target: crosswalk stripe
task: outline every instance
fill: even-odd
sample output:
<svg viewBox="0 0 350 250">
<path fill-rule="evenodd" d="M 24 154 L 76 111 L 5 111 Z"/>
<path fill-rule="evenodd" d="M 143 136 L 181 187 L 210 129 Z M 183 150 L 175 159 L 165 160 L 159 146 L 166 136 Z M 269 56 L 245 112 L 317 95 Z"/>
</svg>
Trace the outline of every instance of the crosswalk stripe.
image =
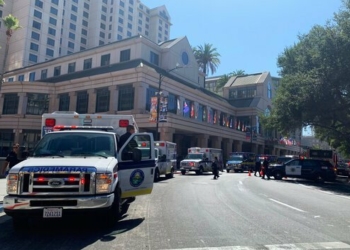
<svg viewBox="0 0 350 250">
<path fill-rule="evenodd" d="M 343 242 L 315 242 L 313 243 L 305 243 L 283 244 L 268 245 L 252 246 L 232 246 L 214 247 L 192 248 L 170 249 L 162 249 L 165 250 L 257 250 L 261 249 L 272 250 L 311 250 L 334 249 L 350 249 L 350 245 Z"/>
</svg>

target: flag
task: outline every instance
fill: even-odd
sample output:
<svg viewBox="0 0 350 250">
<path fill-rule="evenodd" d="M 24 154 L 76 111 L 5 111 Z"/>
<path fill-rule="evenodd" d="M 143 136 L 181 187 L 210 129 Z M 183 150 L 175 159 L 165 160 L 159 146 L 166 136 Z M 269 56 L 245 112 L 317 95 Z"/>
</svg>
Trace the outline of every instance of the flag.
<svg viewBox="0 0 350 250">
<path fill-rule="evenodd" d="M 187 101 L 184 102 L 183 113 L 188 113 L 190 109 L 189 108 L 186 102 Z"/>
</svg>

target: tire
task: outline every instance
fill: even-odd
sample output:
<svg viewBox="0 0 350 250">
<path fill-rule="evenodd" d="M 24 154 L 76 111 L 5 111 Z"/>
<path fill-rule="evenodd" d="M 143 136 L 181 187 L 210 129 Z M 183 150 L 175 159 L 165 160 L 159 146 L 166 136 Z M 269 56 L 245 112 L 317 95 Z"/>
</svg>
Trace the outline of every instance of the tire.
<svg viewBox="0 0 350 250">
<path fill-rule="evenodd" d="M 226 169 L 227 173 L 230 173 L 230 170 L 228 169 Z"/>
<path fill-rule="evenodd" d="M 239 171 L 235 169 L 234 172 L 237 173 Z"/>
<path fill-rule="evenodd" d="M 166 175 L 166 178 L 173 178 L 174 176 L 174 170 L 172 167 L 171 172 L 171 173 Z"/>
<path fill-rule="evenodd" d="M 154 182 L 158 182 L 160 177 L 160 174 L 158 168 L 156 168 L 154 178 Z"/>
<path fill-rule="evenodd" d="M 105 220 L 108 227 L 112 227 L 115 226 L 115 225 L 121 217 L 123 208 L 121 200 L 121 191 L 118 186 L 115 191 L 114 194 L 114 200 L 111 207 L 108 211 L 105 216 Z"/>
<path fill-rule="evenodd" d="M 283 176 L 281 171 L 275 171 L 273 174 L 274 178 L 277 180 L 282 180 Z"/>
<path fill-rule="evenodd" d="M 12 221 L 14 230 L 17 231 L 21 231 L 26 229 L 27 227 L 28 229 L 28 218 L 26 217 L 20 217 L 14 216 L 13 218 L 12 216 Z"/>
<path fill-rule="evenodd" d="M 186 174 L 186 171 L 185 170 L 181 170 L 181 174 L 184 175 Z"/>
<path fill-rule="evenodd" d="M 320 183 L 324 183 L 325 180 L 324 179 L 320 173 L 316 173 L 314 179 L 315 182 Z"/>
<path fill-rule="evenodd" d="M 201 166 L 198 171 L 196 171 L 197 176 L 198 175 L 202 175 L 203 173 L 203 167 Z"/>
</svg>

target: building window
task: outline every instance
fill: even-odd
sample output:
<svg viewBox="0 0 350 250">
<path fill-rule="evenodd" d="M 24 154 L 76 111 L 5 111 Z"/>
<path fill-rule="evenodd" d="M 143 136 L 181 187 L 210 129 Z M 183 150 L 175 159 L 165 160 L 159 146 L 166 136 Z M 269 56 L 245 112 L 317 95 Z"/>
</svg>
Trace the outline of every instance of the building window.
<svg viewBox="0 0 350 250">
<path fill-rule="evenodd" d="M 73 5 L 72 4 L 71 9 L 72 11 L 77 12 L 78 9 L 77 6 Z"/>
<path fill-rule="evenodd" d="M 1 129 L 0 132 L 0 157 L 6 157 L 11 150 L 13 142 L 14 142 L 15 134 L 13 131 L 13 129 Z"/>
<path fill-rule="evenodd" d="M 31 43 L 30 46 L 30 50 L 37 51 L 38 51 L 39 47 L 39 45 L 34 43 Z"/>
<path fill-rule="evenodd" d="M 132 35 L 133 34 L 129 31 L 127 31 L 127 37 L 131 37 Z"/>
<path fill-rule="evenodd" d="M 120 24 L 123 24 L 123 18 L 119 18 L 118 21 Z"/>
<path fill-rule="evenodd" d="M 88 10 L 89 10 L 89 4 L 85 3 L 84 4 L 84 8 Z"/>
<path fill-rule="evenodd" d="M 122 40 L 123 39 L 122 35 L 118 34 L 117 36 L 117 40 Z"/>
<path fill-rule="evenodd" d="M 101 66 L 106 66 L 110 64 L 110 54 L 105 54 L 107 55 L 102 55 L 101 58 Z"/>
<path fill-rule="evenodd" d="M 119 8 L 119 13 L 122 17 L 124 14 L 124 10 L 120 9 Z"/>
<path fill-rule="evenodd" d="M 33 20 L 33 22 L 32 27 L 37 29 L 40 30 L 41 28 L 41 23 L 38 22 Z"/>
<path fill-rule="evenodd" d="M 72 23 L 70 23 L 70 29 L 75 31 L 76 29 L 76 25 Z"/>
<path fill-rule="evenodd" d="M 133 17 L 130 15 L 128 15 L 128 19 L 129 21 L 133 21 Z"/>
<path fill-rule="evenodd" d="M 100 32 L 100 36 L 101 38 L 105 38 L 105 33 L 104 32 Z"/>
<path fill-rule="evenodd" d="M 32 62 L 36 63 L 38 59 L 37 55 L 31 54 L 30 52 L 29 57 L 29 61 Z"/>
<path fill-rule="evenodd" d="M 101 15 L 101 19 L 104 21 L 106 21 L 106 16 L 102 14 Z"/>
<path fill-rule="evenodd" d="M 107 8 L 104 6 L 103 5 L 101 9 L 102 11 L 103 12 L 107 13 Z"/>
<path fill-rule="evenodd" d="M 47 78 L 47 74 L 48 70 L 47 69 L 43 69 L 42 71 L 41 69 L 41 79 L 46 79 Z"/>
<path fill-rule="evenodd" d="M 69 32 L 69 38 L 73 40 L 75 40 L 75 34 L 71 32 Z"/>
<path fill-rule="evenodd" d="M 4 94 L 3 112 L 1 113 L 6 114 L 17 114 L 18 112 L 19 98 L 18 94 L 14 93 L 10 93 L 8 94 Z"/>
<path fill-rule="evenodd" d="M 52 28 L 49 27 L 48 29 L 48 33 L 53 36 L 57 35 L 56 34 L 56 30 Z"/>
<path fill-rule="evenodd" d="M 43 8 L 43 2 L 40 0 L 36 0 L 35 2 L 35 6 L 40 7 L 38 8 Z"/>
<path fill-rule="evenodd" d="M 120 62 L 129 61 L 130 59 L 130 49 L 126 49 L 128 50 L 122 50 L 120 53 Z"/>
<path fill-rule="evenodd" d="M 85 20 L 83 20 L 82 23 L 83 26 L 88 27 L 88 22 Z"/>
<path fill-rule="evenodd" d="M 70 97 L 68 93 L 64 93 L 66 94 L 60 94 L 59 97 L 59 111 L 69 111 L 70 99 Z"/>
<path fill-rule="evenodd" d="M 28 99 L 27 103 L 26 114 L 35 115 L 41 115 L 48 112 L 49 100 L 48 94 L 40 94 L 28 93 L 27 95 Z"/>
<path fill-rule="evenodd" d="M 58 66 L 54 67 L 54 76 L 59 76 L 61 73 L 61 66 Z"/>
<path fill-rule="evenodd" d="M 24 81 L 24 75 L 19 75 L 18 77 L 18 81 Z"/>
<path fill-rule="evenodd" d="M 35 72 L 30 72 L 29 77 L 29 81 L 35 81 Z"/>
<path fill-rule="evenodd" d="M 123 32 L 123 27 L 119 26 L 118 25 L 118 30 L 119 32 Z"/>
<path fill-rule="evenodd" d="M 55 46 L 55 40 L 51 39 L 52 38 L 47 38 L 47 44 L 53 46 Z"/>
<path fill-rule="evenodd" d="M 138 22 L 141 26 L 142 24 L 142 20 L 139 19 Z"/>
<path fill-rule="evenodd" d="M 272 97 L 272 91 L 271 84 L 272 83 L 268 82 L 267 87 L 267 96 L 270 100 Z"/>
<path fill-rule="evenodd" d="M 88 91 L 80 91 L 78 92 L 77 93 L 77 99 L 76 108 L 76 112 L 80 114 L 80 113 L 84 114 L 88 113 L 88 102 L 89 96 L 87 92 Z"/>
<path fill-rule="evenodd" d="M 51 0 L 52 3 L 56 5 L 58 5 L 59 1 L 60 0 Z"/>
<path fill-rule="evenodd" d="M 58 10 L 56 8 L 52 7 L 50 9 L 50 13 L 56 15 L 57 17 L 58 13 Z"/>
<path fill-rule="evenodd" d="M 173 94 L 170 93 L 168 96 L 168 112 L 172 113 L 177 114 L 177 97 Z"/>
<path fill-rule="evenodd" d="M 123 86 L 119 87 L 118 106 L 118 111 L 131 110 L 134 108 L 134 87 L 131 85 L 126 85 L 128 86 Z"/>
<path fill-rule="evenodd" d="M 103 23 L 101 23 L 100 26 L 101 29 L 105 30 L 106 29 L 106 25 Z"/>
<path fill-rule="evenodd" d="M 69 41 L 68 43 L 68 47 L 72 49 L 74 49 L 74 43 Z"/>
<path fill-rule="evenodd" d="M 68 73 L 72 73 L 75 72 L 76 63 L 74 62 L 70 63 L 68 65 Z"/>
<path fill-rule="evenodd" d="M 191 101 L 187 100 L 186 99 L 183 103 L 183 115 L 184 117 L 188 117 L 188 118 L 190 117 L 190 113 Z"/>
<path fill-rule="evenodd" d="M 130 29 L 132 29 L 132 24 L 130 23 L 128 23 L 127 27 Z"/>
<path fill-rule="evenodd" d="M 82 29 L 81 32 L 81 34 L 87 36 L 87 30 L 86 29 Z"/>
<path fill-rule="evenodd" d="M 109 110 L 110 96 L 110 92 L 107 87 L 102 89 L 100 89 L 96 90 L 96 112 L 108 112 Z"/>
<path fill-rule="evenodd" d="M 14 78 L 13 77 L 9 77 L 8 80 L 8 82 L 13 82 L 14 80 Z"/>
<path fill-rule="evenodd" d="M 128 7 L 130 8 L 128 9 L 130 13 L 133 13 L 133 8 L 132 7 Z"/>
<path fill-rule="evenodd" d="M 50 17 L 49 19 L 49 23 L 55 26 L 57 25 L 57 20 L 54 18 Z"/>
<path fill-rule="evenodd" d="M 122 1 L 120 1 L 120 6 L 123 7 L 125 6 L 125 3 Z"/>
<path fill-rule="evenodd" d="M 34 17 L 39 18 L 37 19 L 42 19 L 42 13 L 40 11 L 36 10 L 34 10 Z"/>
<path fill-rule="evenodd" d="M 77 16 L 73 14 L 71 14 L 70 18 L 71 20 L 76 22 L 77 20 Z"/>
<path fill-rule="evenodd" d="M 47 48 L 46 51 L 46 55 L 49 56 L 53 57 L 54 53 L 55 52 L 51 49 Z"/>
<path fill-rule="evenodd" d="M 152 51 L 150 53 L 150 62 L 158 66 L 159 64 L 159 55 L 155 53 Z"/>
<path fill-rule="evenodd" d="M 85 38 L 81 38 L 81 43 L 86 45 L 87 41 Z"/>
<path fill-rule="evenodd" d="M 99 46 L 101 46 L 105 44 L 103 40 L 102 42 L 100 39 L 99 44 Z"/>
<path fill-rule="evenodd" d="M 138 27 L 138 31 L 141 32 L 142 32 L 142 29 L 139 25 Z"/>
<path fill-rule="evenodd" d="M 85 11 L 83 13 L 83 17 L 87 18 L 88 19 L 89 18 L 89 14 Z"/>
<path fill-rule="evenodd" d="M 86 59 L 84 60 L 84 64 L 83 69 L 85 70 L 93 68 L 92 67 L 92 58 L 88 58 L 90 59 Z"/>
</svg>

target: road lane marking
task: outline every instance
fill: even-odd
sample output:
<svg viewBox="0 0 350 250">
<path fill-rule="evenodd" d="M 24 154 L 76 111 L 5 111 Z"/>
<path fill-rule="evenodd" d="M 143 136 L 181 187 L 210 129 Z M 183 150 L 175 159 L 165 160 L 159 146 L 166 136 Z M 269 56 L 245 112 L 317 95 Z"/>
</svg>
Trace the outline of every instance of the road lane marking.
<svg viewBox="0 0 350 250">
<path fill-rule="evenodd" d="M 307 212 L 305 211 L 300 209 L 287 204 L 273 199 L 271 198 L 268 199 L 274 202 L 287 207 L 295 210 L 301 212 Z"/>
<path fill-rule="evenodd" d="M 327 249 L 350 249 L 350 245 L 343 242 L 315 242 L 313 243 L 305 243 L 283 244 L 266 245 L 250 246 L 234 246 L 212 247 L 208 247 L 192 248 L 170 249 L 162 249 L 165 250 L 257 250 L 261 249 L 272 250 L 279 250 L 283 249 L 294 250 L 313 250 L 318 249 L 316 250 Z"/>
</svg>

